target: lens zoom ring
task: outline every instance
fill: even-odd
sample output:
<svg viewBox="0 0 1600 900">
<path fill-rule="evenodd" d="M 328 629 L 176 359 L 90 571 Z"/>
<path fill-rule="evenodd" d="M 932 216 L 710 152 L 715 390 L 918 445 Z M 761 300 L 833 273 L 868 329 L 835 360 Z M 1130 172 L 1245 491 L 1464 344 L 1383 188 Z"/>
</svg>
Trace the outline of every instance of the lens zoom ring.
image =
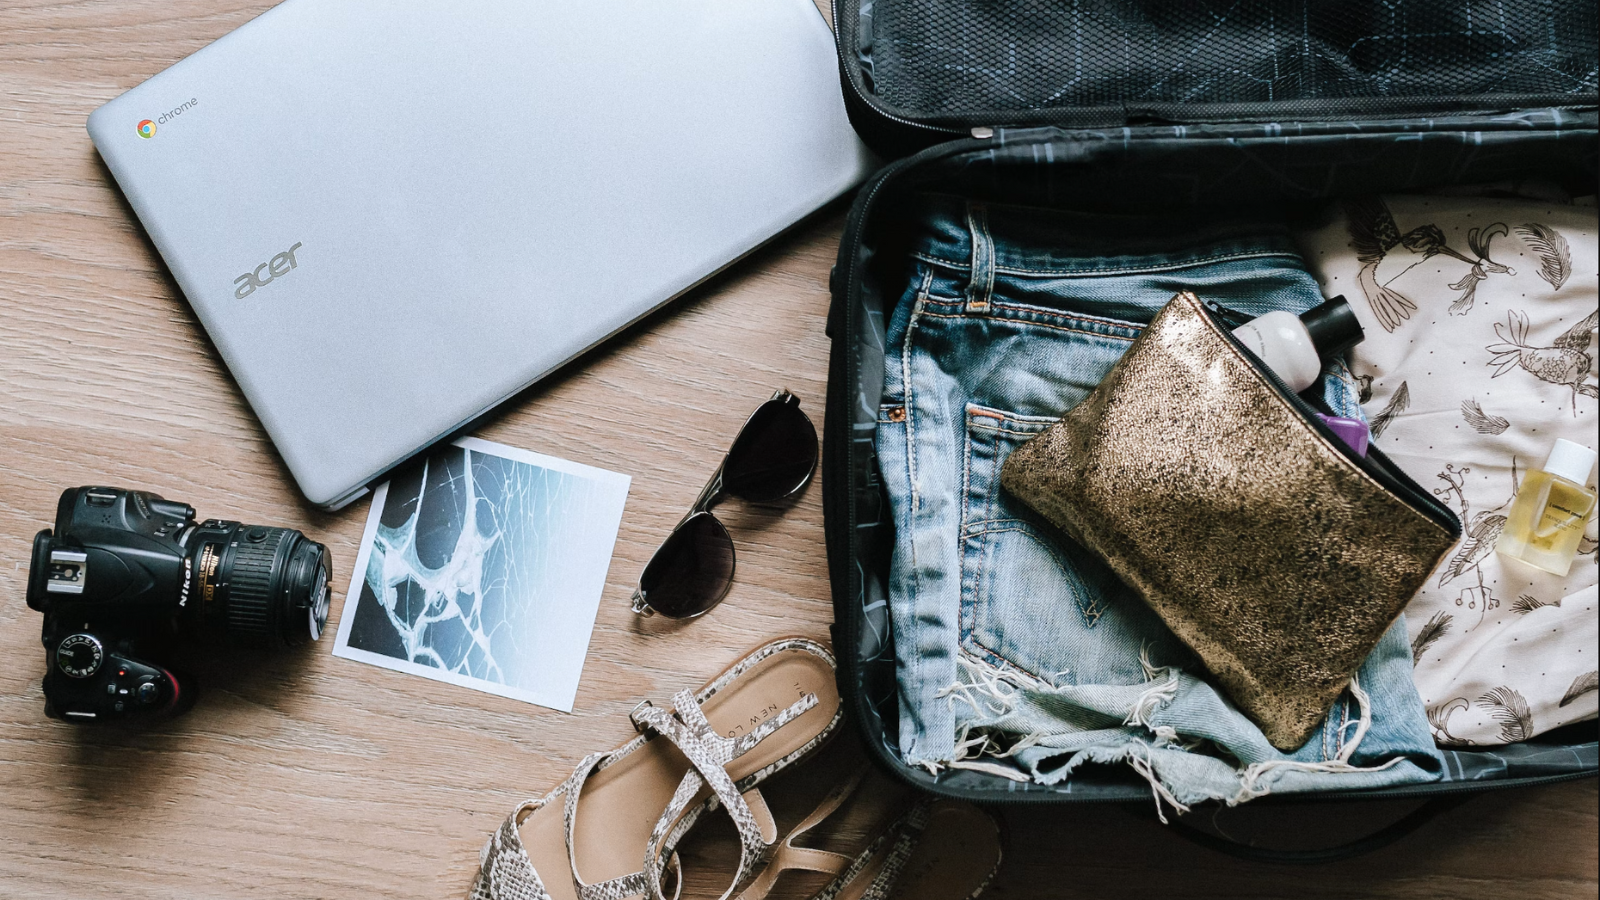
<svg viewBox="0 0 1600 900">
<path fill-rule="evenodd" d="M 229 633 L 237 637 L 264 641 L 270 637 L 270 592 L 275 556 L 286 532 L 281 529 L 271 529 L 268 538 L 258 543 L 241 540 L 236 545 L 231 576 L 226 626 Z"/>
</svg>

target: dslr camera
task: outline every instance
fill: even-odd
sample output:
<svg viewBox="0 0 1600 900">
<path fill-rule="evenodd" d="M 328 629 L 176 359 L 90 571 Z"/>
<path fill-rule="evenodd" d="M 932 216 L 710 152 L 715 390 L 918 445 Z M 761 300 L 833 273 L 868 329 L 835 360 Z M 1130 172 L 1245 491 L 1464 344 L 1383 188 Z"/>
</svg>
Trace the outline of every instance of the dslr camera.
<svg viewBox="0 0 1600 900">
<path fill-rule="evenodd" d="M 179 637 L 217 631 L 240 643 L 266 647 L 290 647 L 319 639 L 329 614 L 329 558 L 327 548 L 295 530 L 213 519 L 196 523 L 194 508 L 150 493 L 103 487 L 66 489 L 58 503 L 54 530 L 44 529 L 35 537 L 26 597 L 29 607 L 44 613 L 42 638 L 48 667 L 42 683 L 47 716 L 72 722 L 99 723 L 176 714 L 192 704 L 195 686 L 146 656 Z"/>
</svg>

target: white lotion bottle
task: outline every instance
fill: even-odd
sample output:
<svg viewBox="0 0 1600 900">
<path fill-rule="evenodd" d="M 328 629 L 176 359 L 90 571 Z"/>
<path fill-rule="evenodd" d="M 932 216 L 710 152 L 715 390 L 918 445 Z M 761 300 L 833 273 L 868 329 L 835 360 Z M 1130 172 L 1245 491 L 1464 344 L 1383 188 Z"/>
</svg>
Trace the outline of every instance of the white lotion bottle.
<svg viewBox="0 0 1600 900">
<path fill-rule="evenodd" d="M 1254 354 L 1295 393 L 1303 391 L 1318 380 L 1325 360 L 1360 342 L 1365 334 L 1345 297 L 1338 296 L 1298 316 L 1284 311 L 1272 311 L 1249 321 L 1235 329 L 1232 334 Z"/>
</svg>

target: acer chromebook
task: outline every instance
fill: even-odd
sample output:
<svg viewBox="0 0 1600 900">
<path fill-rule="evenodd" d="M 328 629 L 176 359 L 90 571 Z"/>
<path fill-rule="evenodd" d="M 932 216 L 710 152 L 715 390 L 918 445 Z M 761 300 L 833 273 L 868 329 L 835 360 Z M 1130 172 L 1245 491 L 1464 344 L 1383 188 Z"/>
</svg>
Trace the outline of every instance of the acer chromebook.
<svg viewBox="0 0 1600 900">
<path fill-rule="evenodd" d="M 88 119 L 91 138 L 307 497 L 323 507 L 342 507 L 415 452 L 453 433 L 545 375 L 745 254 L 864 178 L 872 163 L 846 120 L 830 30 L 811 0 L 594 0 L 534 3 L 475 0 L 289 0 L 102 107 Z"/>
</svg>

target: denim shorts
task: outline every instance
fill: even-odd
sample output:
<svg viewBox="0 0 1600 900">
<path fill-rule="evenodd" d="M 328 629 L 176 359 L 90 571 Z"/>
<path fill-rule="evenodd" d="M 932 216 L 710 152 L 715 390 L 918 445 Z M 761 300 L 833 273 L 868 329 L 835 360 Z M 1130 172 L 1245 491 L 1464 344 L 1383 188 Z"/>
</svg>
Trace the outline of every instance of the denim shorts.
<svg viewBox="0 0 1600 900">
<path fill-rule="evenodd" d="M 1162 798 L 1179 805 L 1210 799 L 1236 801 L 1271 792 L 1378 787 L 1438 779 L 1440 764 L 1414 684 L 1403 622 L 1392 627 L 1319 733 L 1295 753 L 1282 754 L 1204 678 L 1204 669 L 1157 617 L 1096 558 L 999 487 L 999 473 L 1006 456 L 1086 396 L 1162 307 L 1182 289 L 1247 314 L 1306 310 L 1323 299 L 1283 226 L 1250 221 L 1130 218 L 974 204 L 952 197 L 923 197 L 905 293 L 889 325 L 877 448 L 896 528 L 889 592 L 900 690 L 900 748 L 907 762 L 931 769 L 977 768 L 1010 778 L 1058 783 L 1084 762 L 1131 762 Z M 1349 373 L 1335 363 L 1324 372 L 1323 395 L 1336 412 L 1361 417 Z"/>
</svg>

